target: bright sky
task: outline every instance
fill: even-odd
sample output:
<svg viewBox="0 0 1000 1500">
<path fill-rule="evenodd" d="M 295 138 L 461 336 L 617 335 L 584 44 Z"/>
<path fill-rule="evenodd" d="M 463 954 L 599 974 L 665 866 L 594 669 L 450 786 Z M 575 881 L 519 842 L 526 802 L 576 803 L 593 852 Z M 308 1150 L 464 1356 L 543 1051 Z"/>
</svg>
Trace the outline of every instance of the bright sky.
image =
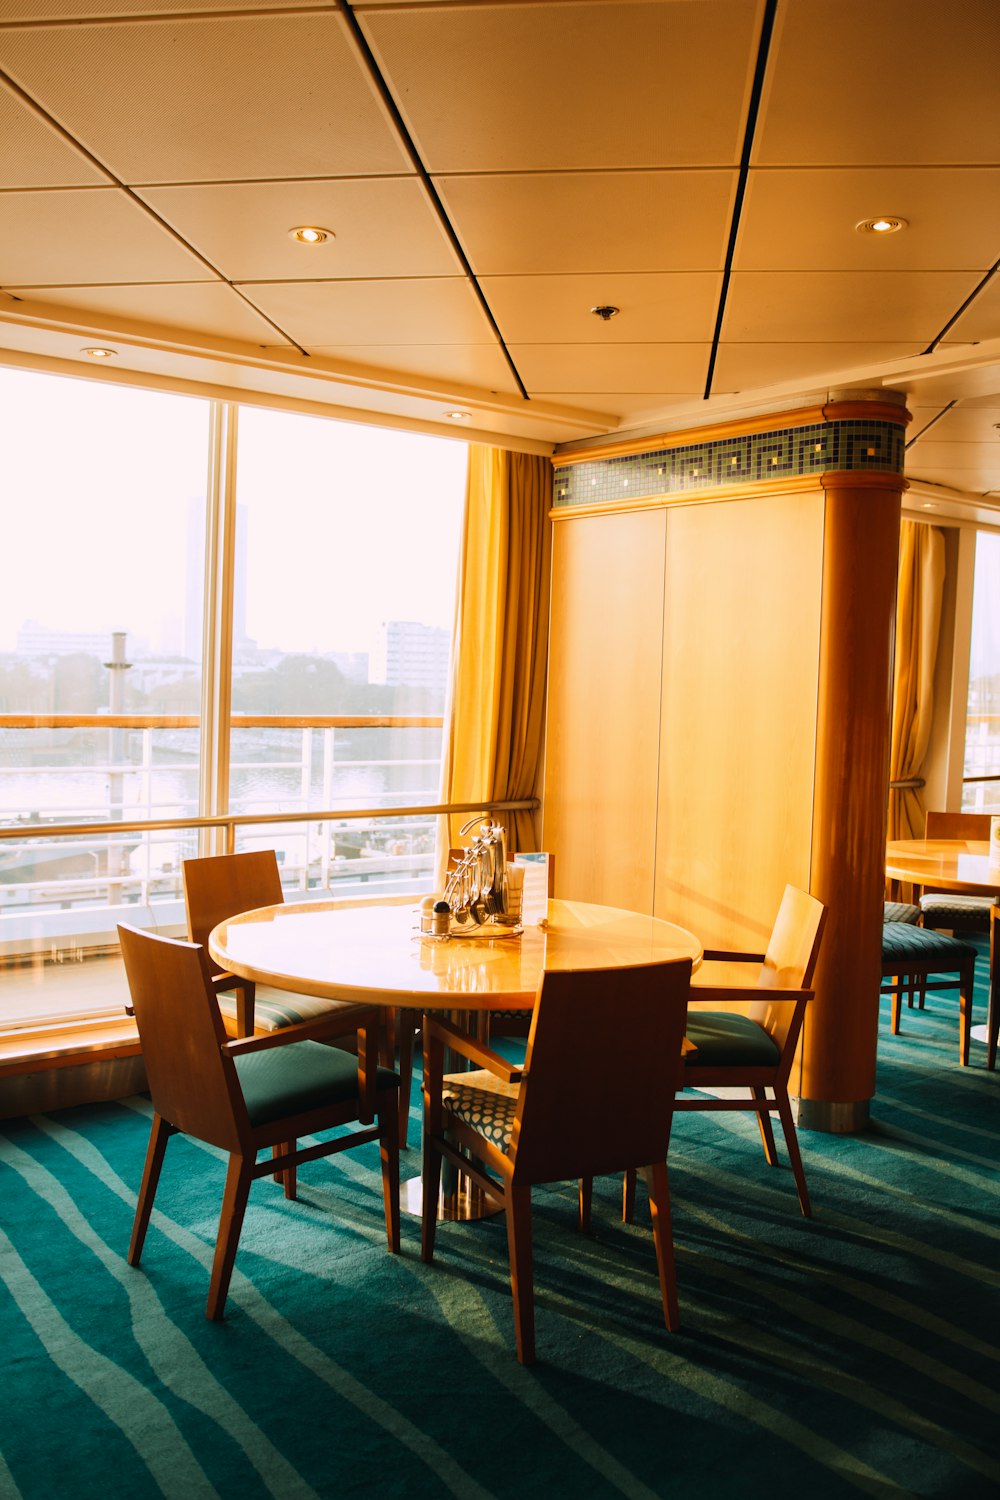
<svg viewBox="0 0 1000 1500">
<path fill-rule="evenodd" d="M 0 593 L 0 650 L 14 650 L 18 630 L 28 618 L 59 630 L 121 631 L 148 639 L 154 650 L 177 648 L 185 609 L 189 500 L 204 494 L 207 466 L 208 402 L 92 381 L 0 368 L 0 534 L 5 583 Z M 382 619 L 414 619 L 451 628 L 467 451 L 464 443 L 245 407 L 240 416 L 239 504 L 247 506 L 247 634 L 262 646 L 288 650 L 367 651 Z"/>
<path fill-rule="evenodd" d="M 970 660 L 970 678 L 1000 672 L 1000 535 L 982 532 L 977 535 L 973 604 L 973 621 Z"/>
</svg>

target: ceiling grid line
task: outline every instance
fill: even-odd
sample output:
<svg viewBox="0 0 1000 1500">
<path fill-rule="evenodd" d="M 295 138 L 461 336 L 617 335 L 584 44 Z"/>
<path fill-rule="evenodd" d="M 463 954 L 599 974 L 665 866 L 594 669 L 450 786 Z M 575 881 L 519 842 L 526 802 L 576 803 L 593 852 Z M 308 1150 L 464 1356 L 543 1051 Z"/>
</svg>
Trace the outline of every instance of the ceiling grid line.
<svg viewBox="0 0 1000 1500">
<path fill-rule="evenodd" d="M 745 128 L 719 299 L 706 376 L 704 400 L 710 399 L 726 307 L 750 166 L 750 162 L 777 8 L 777 0 L 766 0 L 763 16 Z"/>
<path fill-rule="evenodd" d="M 497 340 L 499 347 L 522 397 L 527 401 L 530 397 L 495 317 L 453 224 L 443 205 L 407 127 L 390 88 L 379 67 L 359 21 L 349 0 L 341 0 L 343 14 L 360 56 L 382 98 L 417 175 L 461 265 L 464 273 Z"/>
</svg>

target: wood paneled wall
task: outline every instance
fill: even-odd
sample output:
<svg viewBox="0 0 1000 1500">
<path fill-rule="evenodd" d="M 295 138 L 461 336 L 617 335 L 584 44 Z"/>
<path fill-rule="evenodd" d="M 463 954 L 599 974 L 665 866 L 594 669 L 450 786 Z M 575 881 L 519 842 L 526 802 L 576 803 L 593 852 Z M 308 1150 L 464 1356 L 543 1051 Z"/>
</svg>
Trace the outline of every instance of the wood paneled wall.
<svg viewBox="0 0 1000 1500">
<path fill-rule="evenodd" d="M 815 740 L 824 496 L 819 489 L 758 498 L 566 518 L 555 525 L 544 840 L 555 853 L 558 893 L 646 911 L 693 928 L 706 945 L 762 949 L 787 880 L 808 885 Z"/>
<path fill-rule="evenodd" d="M 554 528 L 543 842 L 556 853 L 556 894 L 652 913 L 660 720 L 661 654 L 666 513 L 660 509 L 579 517 Z"/>
<path fill-rule="evenodd" d="M 706 946 L 763 952 L 786 882 L 808 888 L 815 746 L 824 506 L 822 490 L 669 509 L 667 527 L 654 913 L 696 930 Z"/>
</svg>

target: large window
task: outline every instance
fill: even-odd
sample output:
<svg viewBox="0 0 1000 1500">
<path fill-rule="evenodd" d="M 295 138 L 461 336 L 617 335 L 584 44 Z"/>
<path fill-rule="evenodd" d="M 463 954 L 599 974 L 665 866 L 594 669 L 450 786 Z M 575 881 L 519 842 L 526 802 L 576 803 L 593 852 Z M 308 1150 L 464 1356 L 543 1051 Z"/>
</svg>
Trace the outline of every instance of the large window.
<svg viewBox="0 0 1000 1500">
<path fill-rule="evenodd" d="M 466 458 L 464 444 L 259 409 L 240 413 L 234 593 L 230 804 L 233 811 L 273 813 L 295 808 L 389 809 L 436 802 L 439 789 L 442 715 L 447 681 Z M 242 843 L 275 845 L 290 889 L 412 887 L 414 879 L 430 880 L 434 856 L 434 819 L 427 817 L 298 823 L 244 836 Z"/>
<path fill-rule="evenodd" d="M 221 466 L 209 460 L 224 409 L 205 400 L 0 368 L 4 439 L 0 454 L 5 580 L 0 596 L 0 829 L 0 949 L 0 1026 L 80 1007 L 81 984 L 64 1004 L 54 977 L 68 959 L 114 948 L 114 923 L 123 918 L 177 932 L 182 921 L 180 864 L 205 844 L 196 827 L 114 831 L 115 823 L 192 821 L 209 812 L 249 816 L 418 806 L 436 801 L 466 460 L 464 443 L 243 407 Z M 433 819 L 426 815 L 239 825 L 237 847 L 276 847 L 290 899 L 371 888 L 428 889 L 433 865 Z M 201 668 L 206 608 L 231 618 L 232 660 Z M 229 570 L 205 553 L 232 494 L 236 500 Z M 227 745 L 228 765 L 202 766 L 202 745 Z M 234 580 L 226 589 L 205 592 L 205 577 Z M 215 735 L 205 733 L 204 711 L 218 715 Z M 232 702 L 217 691 L 231 670 Z M 80 826 L 73 835 L 48 833 L 67 823 Z"/>
<path fill-rule="evenodd" d="M 970 811 L 1000 812 L 1000 535 L 980 531 L 976 539 L 976 549 L 969 673 L 969 689 L 966 725 L 963 808 Z"/>
</svg>

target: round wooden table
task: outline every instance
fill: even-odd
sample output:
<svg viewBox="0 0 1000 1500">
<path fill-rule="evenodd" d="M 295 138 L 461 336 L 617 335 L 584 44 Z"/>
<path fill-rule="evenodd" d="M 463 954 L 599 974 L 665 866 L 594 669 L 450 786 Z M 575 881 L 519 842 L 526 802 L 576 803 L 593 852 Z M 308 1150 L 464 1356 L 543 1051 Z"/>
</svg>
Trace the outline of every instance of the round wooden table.
<svg viewBox="0 0 1000 1500">
<path fill-rule="evenodd" d="M 656 918 L 606 906 L 550 900 L 546 927 L 528 926 L 520 937 L 455 935 L 446 940 L 420 937 L 416 906 L 384 904 L 353 908 L 330 902 L 279 905 L 245 913 L 221 923 L 209 934 L 209 952 L 228 971 L 260 983 L 318 996 L 421 1009 L 477 1010 L 531 1008 L 543 970 L 613 969 L 691 957 L 697 968 L 703 947 L 691 932 Z"/>
<path fill-rule="evenodd" d="M 919 886 L 992 897 L 995 908 L 1000 906 L 1000 868 L 989 860 L 989 842 L 955 839 L 915 839 L 888 842 L 886 854 L 886 875 L 905 886 Z M 1000 964 L 994 961 L 994 935 L 998 915 L 994 910 L 991 928 L 991 960 L 987 1025 L 972 1028 L 972 1037 L 987 1044 L 987 1068 L 995 1068 L 1000 1013 Z"/>
<path fill-rule="evenodd" d="M 478 936 L 461 932 L 444 940 L 420 936 L 418 908 L 412 903 L 347 907 L 339 903 L 283 904 L 244 913 L 217 925 L 207 942 L 212 958 L 226 970 L 258 983 L 323 997 L 452 1013 L 457 1025 L 468 1026 L 469 1013 L 499 1009 L 532 1009 L 542 972 L 598 968 L 611 970 L 687 958 L 700 965 L 703 945 L 689 931 L 656 918 L 616 908 L 570 901 L 550 900 L 546 926 L 527 926 L 520 936 Z M 479 1217 L 479 1209 L 457 1183 L 447 1192 L 443 1217 Z M 614 1015 L 614 985 L 608 991 L 609 1021 Z"/>
</svg>

